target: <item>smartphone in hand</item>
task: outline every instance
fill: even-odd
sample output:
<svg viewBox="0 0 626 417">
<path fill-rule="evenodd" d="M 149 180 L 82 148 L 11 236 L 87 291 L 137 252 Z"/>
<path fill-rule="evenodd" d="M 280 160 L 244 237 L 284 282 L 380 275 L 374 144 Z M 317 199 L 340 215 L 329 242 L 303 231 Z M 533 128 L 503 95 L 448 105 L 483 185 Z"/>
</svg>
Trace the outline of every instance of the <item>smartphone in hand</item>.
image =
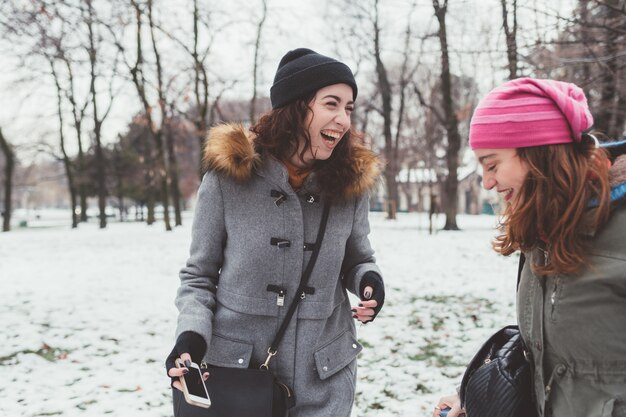
<svg viewBox="0 0 626 417">
<path fill-rule="evenodd" d="M 189 404 L 205 408 L 208 408 L 212 405 L 202 376 L 202 371 L 196 363 L 191 362 L 191 366 L 188 367 L 189 372 L 179 378 L 182 386 L 185 399 Z M 176 366 L 180 368 L 184 366 L 178 358 L 176 361 Z"/>
</svg>

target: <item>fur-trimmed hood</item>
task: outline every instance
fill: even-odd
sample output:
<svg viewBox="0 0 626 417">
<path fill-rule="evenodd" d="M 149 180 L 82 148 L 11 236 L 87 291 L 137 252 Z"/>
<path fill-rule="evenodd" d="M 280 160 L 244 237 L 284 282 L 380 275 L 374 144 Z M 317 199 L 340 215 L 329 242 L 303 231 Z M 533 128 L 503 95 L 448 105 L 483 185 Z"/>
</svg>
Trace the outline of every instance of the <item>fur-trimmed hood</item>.
<svg viewBox="0 0 626 417">
<path fill-rule="evenodd" d="M 263 158 L 253 147 L 254 134 L 248 131 L 240 124 L 221 124 L 210 129 L 203 151 L 203 166 L 205 170 L 214 170 L 231 177 L 239 182 L 247 182 L 252 176 L 255 171 L 261 167 Z M 380 176 L 382 165 L 380 158 L 372 151 L 361 145 L 354 144 L 350 163 L 355 171 L 360 173 L 356 181 L 344 188 L 342 192 L 342 197 L 349 198 L 363 195 L 374 188 Z"/>
</svg>

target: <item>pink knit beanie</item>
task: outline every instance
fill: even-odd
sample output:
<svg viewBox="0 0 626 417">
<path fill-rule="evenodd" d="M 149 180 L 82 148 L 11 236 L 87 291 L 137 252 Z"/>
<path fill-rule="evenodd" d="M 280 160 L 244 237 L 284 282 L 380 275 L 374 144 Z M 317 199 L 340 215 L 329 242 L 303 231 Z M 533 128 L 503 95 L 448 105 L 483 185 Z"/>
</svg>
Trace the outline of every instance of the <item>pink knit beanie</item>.
<svg viewBox="0 0 626 417">
<path fill-rule="evenodd" d="M 487 148 L 517 148 L 566 143 L 581 140 L 581 133 L 591 127 L 593 119 L 588 107 L 586 98 L 582 90 L 574 84 L 544 79 L 521 78 L 509 81 L 494 89 L 480 101 L 474 112 L 470 125 L 469 142 L 472 149 Z"/>
</svg>

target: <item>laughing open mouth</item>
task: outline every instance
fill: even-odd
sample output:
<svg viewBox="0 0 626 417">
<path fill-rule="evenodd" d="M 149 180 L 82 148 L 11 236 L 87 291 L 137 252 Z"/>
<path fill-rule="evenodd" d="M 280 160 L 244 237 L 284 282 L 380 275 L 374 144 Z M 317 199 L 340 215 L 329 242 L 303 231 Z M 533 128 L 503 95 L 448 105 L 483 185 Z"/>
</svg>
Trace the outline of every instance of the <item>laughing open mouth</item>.
<svg viewBox="0 0 626 417">
<path fill-rule="evenodd" d="M 512 198 L 514 191 L 511 187 L 510 189 L 506 189 L 501 191 L 498 191 L 503 197 L 506 200 L 504 201 L 508 201 Z"/>
<path fill-rule="evenodd" d="M 323 130 L 319 133 L 321 133 L 322 138 L 330 144 L 333 144 L 341 137 L 341 133 L 336 131 L 328 130 Z"/>
</svg>

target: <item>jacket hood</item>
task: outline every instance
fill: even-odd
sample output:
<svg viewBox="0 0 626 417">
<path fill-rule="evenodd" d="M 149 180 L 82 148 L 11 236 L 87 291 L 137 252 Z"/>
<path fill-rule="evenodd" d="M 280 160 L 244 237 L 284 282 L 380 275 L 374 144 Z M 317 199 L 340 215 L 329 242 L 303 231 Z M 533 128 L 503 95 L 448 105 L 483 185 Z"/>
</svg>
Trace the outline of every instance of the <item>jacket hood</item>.
<svg viewBox="0 0 626 417">
<path fill-rule="evenodd" d="M 622 141 L 608 142 L 601 144 L 601 147 L 608 151 L 609 157 L 612 161 L 612 165 L 609 171 L 609 180 L 611 188 L 611 201 L 623 200 L 626 195 L 626 140 L 620 140 Z"/>
<path fill-rule="evenodd" d="M 205 170 L 213 170 L 233 178 L 239 182 L 247 182 L 262 163 L 262 156 L 255 150 L 253 145 L 254 133 L 248 131 L 240 124 L 221 124 L 210 129 L 203 149 L 203 166 Z M 376 154 L 362 145 L 354 144 L 351 162 L 352 168 L 361 173 L 357 180 L 345 187 L 342 191 L 342 197 L 349 198 L 362 195 L 373 189 L 376 185 L 381 172 L 382 163 Z"/>
<path fill-rule="evenodd" d="M 609 171 L 609 180 L 611 187 L 611 201 L 623 200 L 626 196 L 626 155 L 621 155 L 614 160 L 612 165 Z"/>
</svg>

